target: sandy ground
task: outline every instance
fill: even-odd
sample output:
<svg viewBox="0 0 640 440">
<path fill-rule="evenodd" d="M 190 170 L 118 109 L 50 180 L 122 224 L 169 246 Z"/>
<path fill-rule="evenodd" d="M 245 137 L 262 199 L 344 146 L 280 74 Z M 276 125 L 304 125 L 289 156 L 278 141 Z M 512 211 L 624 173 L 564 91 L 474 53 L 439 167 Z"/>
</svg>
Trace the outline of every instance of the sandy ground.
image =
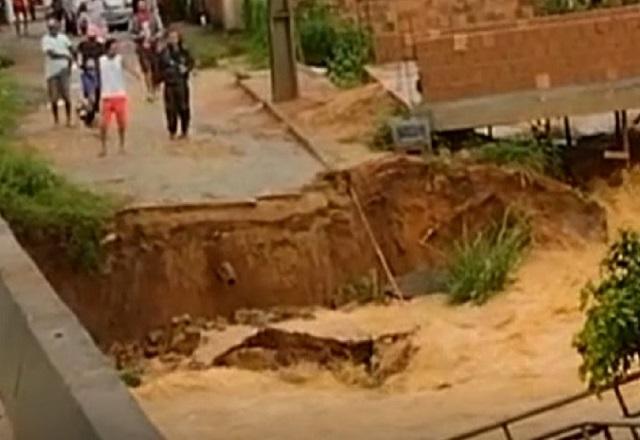
<svg viewBox="0 0 640 440">
<path fill-rule="evenodd" d="M 88 130 L 78 122 L 73 128 L 54 128 L 47 107 L 43 105 L 26 119 L 21 129 L 26 144 L 34 148 L 70 179 L 103 190 L 128 196 L 138 202 L 148 203 L 194 201 L 219 197 L 246 197 L 261 193 L 284 191 L 297 187 L 309 181 L 322 167 L 304 151 L 282 126 L 235 85 L 232 74 L 223 70 L 200 71 L 192 81 L 193 125 L 192 135 L 189 141 L 170 141 L 164 127 L 164 115 L 161 100 L 151 104 L 144 101 L 142 83 L 129 76 L 127 85 L 130 95 L 130 124 L 127 155 L 121 156 L 115 153 L 115 136 L 113 137 L 111 155 L 104 160 L 97 157 L 99 142 L 96 130 Z M 16 72 L 23 81 L 39 87 L 42 82 L 42 61 L 36 37 L 17 43 L 10 34 L 4 33 L 2 37 L 8 48 L 17 58 Z M 78 75 L 74 75 L 73 87 L 75 96 L 80 94 Z M 128 46 L 128 59 L 135 63 Z"/>
<path fill-rule="evenodd" d="M 367 137 L 371 136 L 372 130 L 392 105 L 393 101 L 378 84 L 371 84 L 350 90 L 340 90 L 331 84 L 327 78 L 316 73 L 307 68 L 300 68 L 298 72 L 300 88 L 300 97 L 293 101 L 276 104 L 280 111 L 303 131 L 305 136 L 312 141 L 318 152 L 332 168 L 346 168 L 376 157 L 382 153 L 373 152 L 367 145 Z M 264 100 L 271 100 L 270 81 L 268 72 L 255 72 L 243 83 Z"/>
<path fill-rule="evenodd" d="M 299 438 L 372 439 L 409 439 L 440 438 L 500 419 L 585 389 L 577 374 L 580 359 L 571 345 L 572 337 L 581 325 L 583 317 L 579 307 L 579 291 L 588 280 L 597 277 L 598 265 L 607 248 L 603 243 L 585 243 L 573 248 L 548 248 L 540 244 L 529 253 L 512 286 L 485 306 L 450 306 L 441 295 L 420 298 L 409 303 L 390 306 L 367 306 L 351 312 L 319 312 L 316 320 L 285 323 L 287 328 L 323 335 L 370 335 L 419 327 L 414 341 L 420 348 L 407 370 L 392 378 L 380 389 L 368 390 L 350 387 L 338 382 L 329 374 L 313 370 L 267 374 L 228 369 L 213 369 L 202 372 L 179 371 L 153 379 L 133 393 L 154 422 L 172 439 L 295 439 Z M 622 227 L 640 227 L 640 202 L 635 195 L 640 187 L 640 171 L 627 175 L 625 185 L 615 189 L 599 183 L 594 195 L 608 208 L 611 233 Z M 617 418 L 620 412 L 607 394 L 603 401 L 592 400 L 516 426 L 515 433 L 530 435 L 587 418 L 600 420 Z M 639 408 L 638 384 L 626 391 L 631 396 L 632 408 Z"/>
</svg>

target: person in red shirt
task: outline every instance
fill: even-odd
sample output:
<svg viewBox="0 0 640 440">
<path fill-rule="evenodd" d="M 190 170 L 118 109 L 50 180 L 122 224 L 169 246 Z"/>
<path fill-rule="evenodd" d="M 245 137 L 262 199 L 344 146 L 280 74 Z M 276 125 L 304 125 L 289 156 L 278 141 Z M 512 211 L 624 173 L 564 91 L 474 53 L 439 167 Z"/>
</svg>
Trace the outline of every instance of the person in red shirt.
<svg viewBox="0 0 640 440">
<path fill-rule="evenodd" d="M 136 44 L 136 51 L 147 91 L 147 99 L 152 102 L 155 99 L 157 86 L 155 79 L 157 76 L 157 42 L 162 31 L 162 26 L 148 7 L 144 0 L 139 0 L 137 7 L 137 11 L 132 20 L 130 30 Z"/>
<path fill-rule="evenodd" d="M 28 22 L 29 4 L 29 0 L 12 0 L 15 17 L 15 23 L 16 33 L 18 37 L 22 36 L 26 36 L 28 33 Z"/>
</svg>

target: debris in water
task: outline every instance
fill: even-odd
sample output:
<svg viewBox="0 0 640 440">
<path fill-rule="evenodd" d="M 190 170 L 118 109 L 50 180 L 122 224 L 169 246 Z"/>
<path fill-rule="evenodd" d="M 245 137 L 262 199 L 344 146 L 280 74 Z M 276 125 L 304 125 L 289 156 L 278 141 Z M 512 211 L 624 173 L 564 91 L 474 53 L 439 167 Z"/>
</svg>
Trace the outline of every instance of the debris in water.
<svg viewBox="0 0 640 440">
<path fill-rule="evenodd" d="M 315 336 L 307 333 L 291 332 L 274 328 L 265 328 L 250 336 L 241 343 L 229 349 L 215 358 L 212 365 L 218 367 L 236 367 L 244 369 L 261 371 L 266 370 L 277 370 L 294 366 L 304 363 L 312 363 L 330 371 L 340 380 L 367 386 L 379 386 L 389 377 L 405 369 L 416 350 L 410 340 L 416 330 L 409 332 L 387 334 L 379 337 L 359 340 L 342 340 Z M 361 368 L 364 374 L 359 377 L 351 374 L 346 375 L 344 371 L 350 371 Z"/>
</svg>

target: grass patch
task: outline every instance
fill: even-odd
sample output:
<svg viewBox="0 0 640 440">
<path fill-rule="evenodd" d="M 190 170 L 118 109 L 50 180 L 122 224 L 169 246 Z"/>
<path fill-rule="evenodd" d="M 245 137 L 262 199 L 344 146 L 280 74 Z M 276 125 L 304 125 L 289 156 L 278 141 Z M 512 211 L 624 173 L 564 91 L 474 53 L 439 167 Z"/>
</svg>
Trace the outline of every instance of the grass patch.
<svg viewBox="0 0 640 440">
<path fill-rule="evenodd" d="M 556 177 L 562 177 L 563 173 L 562 168 L 563 159 L 561 149 L 549 143 L 536 141 L 531 139 L 512 139 L 486 144 L 472 150 L 472 157 L 477 161 L 483 163 L 493 163 L 502 166 L 515 166 L 536 172 L 542 174 L 546 174 Z"/>
<path fill-rule="evenodd" d="M 188 48 L 189 48 L 196 62 L 197 67 L 202 69 L 213 68 L 217 67 L 220 59 L 245 55 L 248 51 L 248 44 L 247 39 L 242 33 L 230 33 L 206 27 L 187 27 L 184 36 Z"/>
<path fill-rule="evenodd" d="M 492 225 L 471 238 L 464 237 L 461 241 L 456 244 L 452 261 L 446 283 L 451 301 L 458 304 L 469 302 L 477 304 L 483 304 L 492 296 L 503 289 L 509 281 L 509 275 L 520 263 L 523 253 L 530 241 L 530 228 L 527 222 L 521 217 L 507 212 L 501 222 Z"/>
<path fill-rule="evenodd" d="M 29 239 L 56 239 L 65 249 L 74 262 L 85 268 L 96 268 L 100 260 L 100 242 L 108 221 L 112 215 L 115 204 L 108 198 L 91 193 L 68 182 L 62 177 L 54 173 L 46 163 L 33 155 L 16 148 L 12 138 L 18 119 L 25 109 L 21 105 L 20 88 L 7 75 L 0 73 L 0 215 L 8 221 L 12 228 L 19 236 Z"/>
</svg>

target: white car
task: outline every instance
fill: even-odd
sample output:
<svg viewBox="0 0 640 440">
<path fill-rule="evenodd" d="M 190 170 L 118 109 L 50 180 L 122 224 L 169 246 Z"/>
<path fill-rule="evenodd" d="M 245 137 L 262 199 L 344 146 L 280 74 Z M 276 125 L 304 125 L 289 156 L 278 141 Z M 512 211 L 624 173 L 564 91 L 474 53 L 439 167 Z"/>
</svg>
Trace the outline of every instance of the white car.
<svg viewBox="0 0 640 440">
<path fill-rule="evenodd" d="M 104 6 L 104 17 L 109 31 L 116 29 L 124 30 L 128 28 L 130 22 L 133 15 L 133 8 L 131 0 L 103 0 Z"/>
</svg>

